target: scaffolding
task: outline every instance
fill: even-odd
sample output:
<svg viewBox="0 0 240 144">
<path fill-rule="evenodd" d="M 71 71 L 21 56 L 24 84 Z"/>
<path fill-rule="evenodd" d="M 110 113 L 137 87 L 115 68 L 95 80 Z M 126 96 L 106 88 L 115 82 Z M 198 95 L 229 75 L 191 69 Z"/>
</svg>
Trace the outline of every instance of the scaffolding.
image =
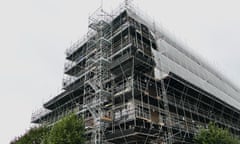
<svg viewBox="0 0 240 144">
<path fill-rule="evenodd" d="M 32 115 L 32 123 L 49 124 L 54 123 L 70 112 L 73 112 L 84 118 L 86 131 L 87 144 L 109 144 L 113 143 L 118 144 L 156 144 L 193 143 L 193 136 L 200 127 L 206 127 L 209 122 L 213 121 L 220 126 L 227 128 L 235 135 L 240 135 L 240 109 L 239 105 L 240 101 L 236 98 L 239 94 L 239 90 L 232 86 L 227 80 L 211 69 L 206 64 L 184 49 L 182 45 L 172 39 L 166 31 L 156 26 L 156 23 L 130 3 L 128 2 L 121 5 L 114 11 L 110 13 L 105 12 L 101 7 L 94 12 L 89 18 L 89 32 L 66 51 L 65 75 L 63 81 L 63 89 L 65 90 L 44 104 L 45 110 Z M 221 81 L 228 88 L 222 88 L 219 84 Z"/>
</svg>

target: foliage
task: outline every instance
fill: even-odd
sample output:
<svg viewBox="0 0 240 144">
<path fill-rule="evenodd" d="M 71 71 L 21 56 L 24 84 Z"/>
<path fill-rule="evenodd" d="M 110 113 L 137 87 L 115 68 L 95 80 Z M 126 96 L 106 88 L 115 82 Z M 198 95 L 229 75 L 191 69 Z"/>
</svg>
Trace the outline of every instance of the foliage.
<svg viewBox="0 0 240 144">
<path fill-rule="evenodd" d="M 84 135 L 84 127 L 83 120 L 78 118 L 78 116 L 74 114 L 69 114 L 69 115 L 63 118 L 53 125 L 54 126 L 48 127 L 43 127 L 45 126 L 32 128 L 22 136 L 19 137 L 11 142 L 9 143 L 12 144 L 80 144 L 84 143 L 85 140 Z"/>
<path fill-rule="evenodd" d="M 84 143 L 85 139 L 84 138 L 84 127 L 83 120 L 78 118 L 78 116 L 73 114 L 70 114 L 62 119 L 58 122 L 52 127 L 47 140 L 48 144 L 80 144 Z"/>
<path fill-rule="evenodd" d="M 228 130 L 217 127 L 216 124 L 212 123 L 211 122 L 208 126 L 208 128 L 201 128 L 197 134 L 195 135 L 194 140 L 196 144 L 238 144 L 240 143 L 239 139 L 236 138 L 232 136 Z"/>
<path fill-rule="evenodd" d="M 19 137 L 10 143 L 11 144 L 41 144 L 42 140 L 44 139 L 47 134 L 49 130 L 47 127 L 35 127 L 33 128 L 32 128 L 23 135 L 24 136 Z"/>
</svg>

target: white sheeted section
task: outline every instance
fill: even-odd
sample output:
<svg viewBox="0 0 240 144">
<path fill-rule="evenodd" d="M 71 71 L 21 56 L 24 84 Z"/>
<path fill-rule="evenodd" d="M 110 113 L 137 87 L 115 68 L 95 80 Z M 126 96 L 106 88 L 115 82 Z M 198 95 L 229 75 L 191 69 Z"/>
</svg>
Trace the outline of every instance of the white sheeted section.
<svg viewBox="0 0 240 144">
<path fill-rule="evenodd" d="M 161 28 L 151 19 L 139 10 L 134 7 L 129 6 L 127 9 L 129 15 L 141 23 L 147 26 L 154 35 L 156 40 L 158 50 L 151 49 L 155 58 L 156 66 L 155 72 L 157 80 L 159 79 L 168 73 L 172 72 L 178 75 L 186 80 L 202 89 L 211 94 L 224 101 L 240 110 L 240 90 L 235 86 L 227 79 L 219 73 L 217 72 L 200 58 L 187 50 L 186 46 L 181 43 L 177 41 L 165 30 Z"/>
<path fill-rule="evenodd" d="M 169 52 L 163 52 L 161 53 L 160 51 L 152 50 L 153 54 L 155 58 L 157 68 L 165 73 L 167 73 L 171 72 L 176 74 L 181 77 L 187 81 L 213 95 L 220 99 L 237 108 L 240 109 L 240 107 L 239 98 L 235 99 L 233 95 L 229 95 L 222 91 L 212 84 L 209 82 L 216 79 L 212 74 L 208 72 L 199 65 L 197 64 L 193 65 L 190 61 L 183 61 L 188 59 L 188 58 L 180 53 L 176 53 L 176 56 L 173 58 L 168 58 L 171 56 L 168 56 Z M 203 78 L 199 76 L 199 74 L 201 70 L 206 71 L 205 78 L 209 78 L 209 81 L 204 79 Z M 189 64 L 191 69 L 196 69 L 193 71 L 191 70 L 182 66 L 181 63 L 185 63 L 185 65 Z M 173 53 L 169 54 L 172 55 Z M 193 73 L 196 72 L 198 73 Z"/>
</svg>

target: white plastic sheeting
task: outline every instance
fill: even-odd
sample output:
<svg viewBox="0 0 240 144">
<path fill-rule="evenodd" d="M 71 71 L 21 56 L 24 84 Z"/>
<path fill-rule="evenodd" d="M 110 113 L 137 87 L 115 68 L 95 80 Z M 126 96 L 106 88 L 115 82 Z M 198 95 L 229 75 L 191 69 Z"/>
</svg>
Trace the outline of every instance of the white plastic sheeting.
<svg viewBox="0 0 240 144">
<path fill-rule="evenodd" d="M 222 81 L 221 81 L 215 76 L 211 73 L 206 70 L 196 63 L 194 65 L 194 61 L 190 61 L 187 57 L 180 53 L 176 53 L 174 58 L 170 56 L 166 55 L 170 52 L 162 53 L 158 51 L 154 50 L 153 49 L 153 53 L 156 61 L 156 68 L 165 73 L 167 73 L 171 72 L 176 74 L 187 81 L 213 95 L 220 99 L 237 108 L 240 109 L 240 105 L 239 94 L 231 89 L 227 84 Z M 220 89 L 219 87 L 218 89 L 219 85 L 224 85 L 230 89 Z M 201 75 L 201 72 L 203 72 L 204 75 Z M 185 67 L 184 65 L 180 65 L 184 63 Z M 185 65 L 189 65 L 189 67 L 188 67 Z M 172 53 L 173 54 L 168 54 L 170 55 L 174 54 Z"/>
<path fill-rule="evenodd" d="M 188 48 L 181 43 L 175 40 L 170 34 L 164 29 L 157 26 L 155 21 L 151 19 L 139 10 L 134 7 L 130 6 L 127 9 L 129 15 L 141 23 L 146 25 L 154 35 L 157 45 L 157 50 L 152 49 L 153 54 L 155 58 L 156 66 L 155 70 L 156 78 L 160 79 L 170 72 L 174 73 L 198 87 L 213 95 L 231 105 L 240 110 L 240 90 L 219 73 L 217 72 L 206 63 L 197 56 L 187 50 Z"/>
</svg>

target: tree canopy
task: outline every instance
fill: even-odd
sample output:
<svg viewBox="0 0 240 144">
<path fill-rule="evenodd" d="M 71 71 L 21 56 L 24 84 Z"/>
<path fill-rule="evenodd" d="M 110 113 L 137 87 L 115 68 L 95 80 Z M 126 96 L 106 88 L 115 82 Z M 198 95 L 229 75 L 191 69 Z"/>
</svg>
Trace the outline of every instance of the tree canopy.
<svg viewBox="0 0 240 144">
<path fill-rule="evenodd" d="M 194 140 L 196 144 L 239 144 L 240 142 L 237 138 L 232 136 L 228 130 L 226 129 L 219 128 L 216 124 L 212 123 L 211 122 L 208 126 L 208 128 L 201 128 L 197 134 L 195 135 Z"/>
<path fill-rule="evenodd" d="M 10 143 L 11 144 L 41 144 L 41 143 L 46 136 L 49 130 L 47 127 L 41 126 L 43 127 L 36 127 L 32 128 L 28 131 L 22 136 L 17 138 Z"/>
<path fill-rule="evenodd" d="M 65 117 L 58 122 L 52 127 L 47 140 L 48 144 L 81 144 L 85 141 L 84 136 L 84 127 L 83 120 L 78 118 L 76 115 L 72 114 L 68 115 L 70 116 Z"/>
<path fill-rule="evenodd" d="M 32 128 L 23 135 L 24 136 L 19 137 L 11 142 L 10 144 L 80 144 L 84 143 L 85 140 L 84 135 L 84 124 L 82 119 L 79 119 L 77 115 L 73 114 L 70 114 L 65 117 L 61 119 L 53 125 L 50 127 L 51 126 L 45 127 L 46 126 L 36 127 Z"/>
</svg>

